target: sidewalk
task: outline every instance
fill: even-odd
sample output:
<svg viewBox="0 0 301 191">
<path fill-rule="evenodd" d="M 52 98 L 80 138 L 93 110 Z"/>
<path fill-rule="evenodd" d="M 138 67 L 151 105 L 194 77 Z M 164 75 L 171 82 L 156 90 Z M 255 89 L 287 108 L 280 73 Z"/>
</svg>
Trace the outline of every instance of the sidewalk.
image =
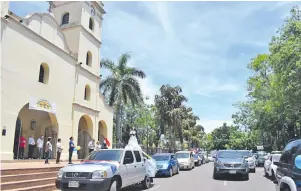
<svg viewBox="0 0 301 191">
<path fill-rule="evenodd" d="M 66 161 L 59 163 L 61 164 L 56 164 L 55 159 L 51 159 L 53 160 L 49 160 L 49 163 L 51 164 L 44 164 L 44 160 L 22 160 L 24 161 L 20 160 L 21 161 L 16 160 L 12 162 L 1 162 L 1 170 L 14 169 L 23 169 L 40 168 L 58 167 L 62 167 L 68 165 L 68 162 Z M 75 164 L 81 163 L 79 162 L 81 161 L 77 160 L 72 162 Z"/>
</svg>

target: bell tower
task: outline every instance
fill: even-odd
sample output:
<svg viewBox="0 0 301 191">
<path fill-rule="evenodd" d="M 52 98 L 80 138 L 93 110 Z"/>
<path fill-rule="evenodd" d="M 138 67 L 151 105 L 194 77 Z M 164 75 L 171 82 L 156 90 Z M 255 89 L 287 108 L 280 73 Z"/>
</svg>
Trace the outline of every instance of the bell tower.
<svg viewBox="0 0 301 191">
<path fill-rule="evenodd" d="M 79 62 L 81 62 L 83 67 L 94 73 L 97 71 L 97 76 L 99 71 L 99 63 L 100 61 L 99 54 L 101 46 L 101 32 L 103 16 L 105 12 L 103 8 L 103 3 L 99 1 L 49 1 L 49 10 L 59 25 L 65 36 L 67 43 L 71 50 L 73 54 L 77 56 Z"/>
</svg>

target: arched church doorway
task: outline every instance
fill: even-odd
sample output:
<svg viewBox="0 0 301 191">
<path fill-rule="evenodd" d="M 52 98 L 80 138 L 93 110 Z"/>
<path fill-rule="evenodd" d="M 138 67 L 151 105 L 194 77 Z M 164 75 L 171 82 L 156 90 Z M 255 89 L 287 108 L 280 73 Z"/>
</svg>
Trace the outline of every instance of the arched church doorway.
<svg viewBox="0 0 301 191">
<path fill-rule="evenodd" d="M 78 128 L 78 141 L 77 145 L 81 147 L 81 148 L 78 152 L 78 159 L 84 159 L 89 154 L 88 143 L 91 141 L 93 132 L 93 126 L 92 121 L 90 117 L 86 115 L 85 115 L 80 118 Z"/>
<path fill-rule="evenodd" d="M 102 120 L 100 122 L 99 120 L 98 127 L 98 141 L 100 141 L 101 145 L 104 141 L 106 137 L 107 139 L 107 127 L 106 123 Z"/>
<path fill-rule="evenodd" d="M 16 122 L 15 131 L 14 146 L 13 150 L 15 159 L 22 157 L 23 158 L 28 158 L 29 150 L 28 141 L 31 135 L 34 139 L 35 143 L 37 143 L 37 139 L 42 136 L 44 136 L 44 144 L 43 151 L 48 137 L 52 137 L 53 155 L 51 156 L 55 157 L 56 147 L 56 142 L 58 131 L 58 123 L 55 115 L 51 113 L 44 111 L 29 109 L 29 103 L 25 104 L 19 112 Z M 38 158 L 38 148 L 34 146 L 32 153 L 32 158 Z M 20 138 L 21 138 L 26 140 L 25 147 L 20 143 Z M 51 134 L 47 129 L 51 127 Z M 19 152 L 22 151 L 22 153 Z"/>
</svg>

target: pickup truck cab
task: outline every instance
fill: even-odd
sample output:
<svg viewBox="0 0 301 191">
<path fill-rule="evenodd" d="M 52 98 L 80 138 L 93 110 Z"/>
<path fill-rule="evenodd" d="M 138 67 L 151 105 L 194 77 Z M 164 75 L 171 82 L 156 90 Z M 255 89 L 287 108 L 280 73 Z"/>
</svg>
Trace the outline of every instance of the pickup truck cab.
<svg viewBox="0 0 301 191">
<path fill-rule="evenodd" d="M 144 189 L 150 188 L 152 180 L 146 173 L 146 166 L 145 161 L 142 155 L 141 151 L 137 150 L 119 149 L 104 149 L 106 150 L 95 151 L 91 153 L 88 157 L 79 164 L 74 164 L 66 166 L 60 169 L 56 181 L 56 187 L 64 191 L 70 190 L 109 191 L 116 191 L 122 188 L 136 184 L 141 183 Z"/>
</svg>

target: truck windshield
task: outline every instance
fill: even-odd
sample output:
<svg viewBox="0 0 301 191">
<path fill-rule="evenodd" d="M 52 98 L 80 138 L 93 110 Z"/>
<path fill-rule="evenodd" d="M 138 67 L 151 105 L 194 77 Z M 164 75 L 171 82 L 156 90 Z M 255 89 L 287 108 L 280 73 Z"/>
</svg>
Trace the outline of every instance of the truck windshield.
<svg viewBox="0 0 301 191">
<path fill-rule="evenodd" d="M 177 153 L 176 156 L 176 158 L 180 159 L 181 158 L 189 158 L 190 154 L 188 153 Z"/>
<path fill-rule="evenodd" d="M 121 160 L 121 159 L 123 152 L 122 150 L 101 150 L 99 151 L 93 152 L 92 154 L 88 156 L 85 160 L 98 160 L 102 161 L 100 160 L 109 161 L 116 161 L 120 162 Z"/>
</svg>

